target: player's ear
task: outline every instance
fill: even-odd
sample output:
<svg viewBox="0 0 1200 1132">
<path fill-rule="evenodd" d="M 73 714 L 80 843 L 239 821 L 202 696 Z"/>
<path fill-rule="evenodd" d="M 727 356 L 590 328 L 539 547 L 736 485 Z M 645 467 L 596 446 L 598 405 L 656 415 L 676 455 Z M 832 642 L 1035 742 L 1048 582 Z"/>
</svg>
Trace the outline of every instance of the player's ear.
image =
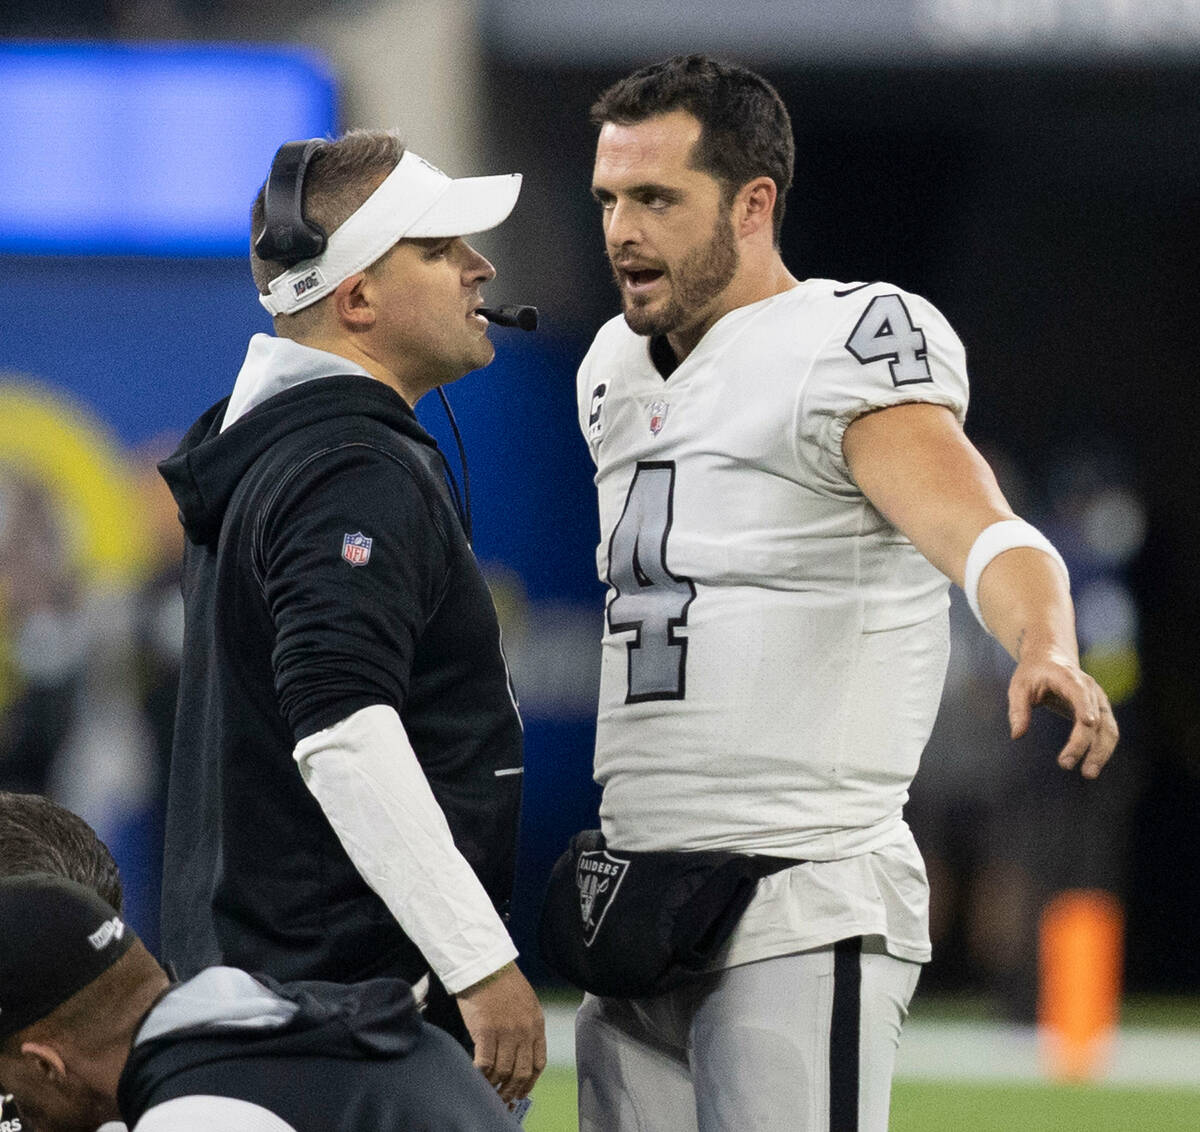
<svg viewBox="0 0 1200 1132">
<path fill-rule="evenodd" d="M 742 238 L 754 236 L 765 228 L 771 231 L 773 240 L 773 216 L 777 195 L 777 189 L 772 177 L 762 176 L 753 179 L 741 187 L 735 198 L 733 208 L 733 218 L 737 234 Z"/>
</svg>

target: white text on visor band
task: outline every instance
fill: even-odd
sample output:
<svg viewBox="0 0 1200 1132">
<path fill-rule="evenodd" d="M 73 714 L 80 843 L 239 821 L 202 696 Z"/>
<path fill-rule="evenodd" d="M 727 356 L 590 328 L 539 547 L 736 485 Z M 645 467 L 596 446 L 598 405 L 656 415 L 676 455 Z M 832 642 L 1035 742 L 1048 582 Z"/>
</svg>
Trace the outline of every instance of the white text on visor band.
<svg viewBox="0 0 1200 1132">
<path fill-rule="evenodd" d="M 329 237 L 323 254 L 300 262 L 271 281 L 268 294 L 258 298 L 271 315 L 290 314 L 310 306 L 334 290 L 343 280 L 373 264 L 401 239 L 463 236 L 493 228 L 506 219 L 517 201 L 522 179 L 520 174 L 452 179 L 411 151 L 406 151 L 397 165 L 365 202 Z"/>
</svg>

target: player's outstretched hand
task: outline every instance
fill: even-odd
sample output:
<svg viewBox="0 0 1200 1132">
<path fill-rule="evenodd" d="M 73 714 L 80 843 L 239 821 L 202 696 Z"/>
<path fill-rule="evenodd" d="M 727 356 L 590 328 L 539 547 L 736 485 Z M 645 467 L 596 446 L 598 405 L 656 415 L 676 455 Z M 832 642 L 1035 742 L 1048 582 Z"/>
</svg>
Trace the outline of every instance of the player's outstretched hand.
<svg viewBox="0 0 1200 1132">
<path fill-rule="evenodd" d="M 546 1065 L 546 1045 L 544 1016 L 535 992 L 514 963 L 509 963 L 494 974 L 457 994 L 457 1001 L 465 1023 L 475 1045 L 475 1064 L 497 1089 L 502 1099 L 509 1103 L 527 1096 Z"/>
<path fill-rule="evenodd" d="M 1111 756 L 1119 737 L 1118 727 L 1107 695 L 1094 679 L 1069 658 L 1048 654 L 1022 656 L 1009 685 L 1009 716 L 1012 738 L 1019 738 L 1028 730 L 1033 706 L 1042 705 L 1072 721 L 1073 726 L 1066 744 L 1058 756 L 1058 764 L 1067 771 L 1078 766 L 1084 778 L 1095 779 Z"/>
</svg>

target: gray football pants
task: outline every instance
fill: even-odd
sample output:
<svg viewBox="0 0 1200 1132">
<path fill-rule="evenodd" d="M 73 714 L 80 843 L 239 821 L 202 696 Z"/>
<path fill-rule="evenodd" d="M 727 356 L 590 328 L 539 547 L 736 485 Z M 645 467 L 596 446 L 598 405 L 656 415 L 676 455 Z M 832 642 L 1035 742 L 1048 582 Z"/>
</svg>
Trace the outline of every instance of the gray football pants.
<svg viewBox="0 0 1200 1132">
<path fill-rule="evenodd" d="M 576 1018 L 576 1057 L 581 1132 L 887 1132 L 892 1071 L 902 1026 L 921 966 L 885 954 L 878 938 L 868 937 L 739 966 L 703 977 L 655 998 L 622 1000 L 586 996 Z"/>
</svg>

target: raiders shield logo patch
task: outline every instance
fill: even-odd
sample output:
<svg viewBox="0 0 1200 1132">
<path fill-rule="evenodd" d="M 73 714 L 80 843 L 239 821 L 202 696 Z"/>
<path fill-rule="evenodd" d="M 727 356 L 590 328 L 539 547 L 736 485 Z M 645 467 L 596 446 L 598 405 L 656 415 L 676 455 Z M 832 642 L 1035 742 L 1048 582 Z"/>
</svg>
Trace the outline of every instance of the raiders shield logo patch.
<svg viewBox="0 0 1200 1132">
<path fill-rule="evenodd" d="M 576 883 L 579 893 L 584 942 L 587 947 L 591 946 L 629 866 L 629 861 L 615 857 L 603 850 L 581 852 L 576 867 Z"/>
</svg>

